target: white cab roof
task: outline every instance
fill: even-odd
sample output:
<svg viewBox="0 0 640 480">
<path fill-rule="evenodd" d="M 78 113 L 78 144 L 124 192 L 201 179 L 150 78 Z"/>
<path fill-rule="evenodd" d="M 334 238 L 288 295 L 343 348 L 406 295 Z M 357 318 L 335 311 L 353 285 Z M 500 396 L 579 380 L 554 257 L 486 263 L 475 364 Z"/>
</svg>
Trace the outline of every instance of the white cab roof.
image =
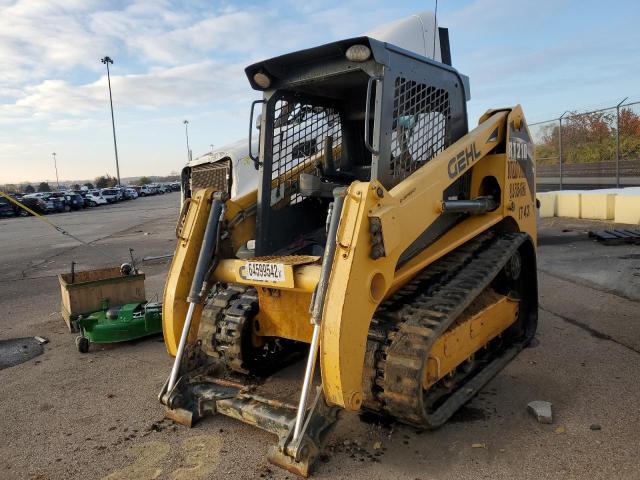
<svg viewBox="0 0 640 480">
<path fill-rule="evenodd" d="M 441 62 L 441 56 L 439 36 L 434 12 L 426 11 L 377 27 L 369 32 L 364 33 L 364 35 L 386 43 L 392 44 L 404 49 L 435 60 Z"/>
</svg>

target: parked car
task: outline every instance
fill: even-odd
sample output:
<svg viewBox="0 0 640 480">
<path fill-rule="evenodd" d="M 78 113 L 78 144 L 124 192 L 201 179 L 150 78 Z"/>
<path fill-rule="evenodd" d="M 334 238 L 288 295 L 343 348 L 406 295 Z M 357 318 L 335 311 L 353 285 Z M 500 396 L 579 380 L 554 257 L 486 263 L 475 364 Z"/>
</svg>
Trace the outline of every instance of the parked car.
<svg viewBox="0 0 640 480">
<path fill-rule="evenodd" d="M 66 199 L 65 199 L 63 194 L 63 196 L 57 197 L 51 197 L 54 202 L 56 210 L 56 212 L 64 212 L 66 209 Z"/>
<path fill-rule="evenodd" d="M 155 193 L 156 193 L 151 185 L 145 185 L 140 187 L 140 190 L 139 195 L 142 196 L 146 196 L 155 195 Z"/>
<path fill-rule="evenodd" d="M 133 188 L 126 188 L 124 193 L 126 198 L 133 199 L 139 198 L 138 197 L 138 192 Z"/>
<path fill-rule="evenodd" d="M 99 192 L 96 193 L 92 192 L 88 192 L 85 196 L 85 200 L 88 201 L 89 206 L 91 207 L 95 207 L 99 205 L 102 205 L 107 204 L 107 200 L 103 197 L 101 196 Z"/>
<path fill-rule="evenodd" d="M 81 196 L 83 200 L 84 204 L 83 203 L 83 208 L 86 208 L 90 206 L 89 200 L 86 197 L 87 190 L 73 190 L 72 192 Z"/>
<path fill-rule="evenodd" d="M 17 216 L 16 210 L 14 207 L 18 208 L 17 207 L 4 197 L 0 197 L 0 216 Z"/>
<path fill-rule="evenodd" d="M 65 193 L 65 197 L 64 197 L 68 207 L 72 210 L 78 210 L 84 208 L 84 200 L 80 194 L 72 193 Z"/>
<path fill-rule="evenodd" d="M 101 196 L 106 199 L 107 203 L 116 203 L 118 200 L 118 193 L 116 189 L 102 189 L 100 192 Z"/>
<path fill-rule="evenodd" d="M 46 205 L 45 201 L 40 198 L 36 196 L 27 196 L 22 197 L 19 201 L 28 208 L 36 213 L 41 214 L 46 214 Z M 23 210 L 19 213 L 22 214 L 30 215 L 31 214 Z"/>
<path fill-rule="evenodd" d="M 65 211 L 65 201 L 64 197 L 54 196 L 55 195 L 50 195 L 41 199 L 45 201 L 46 207 L 46 213 L 60 213 Z"/>
</svg>

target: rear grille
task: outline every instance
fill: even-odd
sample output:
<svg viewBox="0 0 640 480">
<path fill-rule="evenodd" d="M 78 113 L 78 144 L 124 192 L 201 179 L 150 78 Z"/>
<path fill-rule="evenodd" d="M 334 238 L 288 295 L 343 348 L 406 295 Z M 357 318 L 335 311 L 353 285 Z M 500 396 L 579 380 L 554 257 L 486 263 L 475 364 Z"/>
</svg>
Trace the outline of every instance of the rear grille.
<svg viewBox="0 0 640 480">
<path fill-rule="evenodd" d="M 448 94 L 446 90 L 398 77 L 395 82 L 394 107 L 392 132 L 390 173 L 392 177 L 401 180 L 405 178 L 422 166 L 438 153 L 444 150 L 449 144 L 447 129 L 450 119 L 450 106 Z"/>
<path fill-rule="evenodd" d="M 200 165 L 192 166 L 190 184 L 192 192 L 202 189 L 211 187 L 218 191 L 224 192 L 230 194 L 231 166 L 231 160 L 224 160 Z"/>
<path fill-rule="evenodd" d="M 301 198 L 297 190 L 297 181 L 300 171 L 297 167 L 304 164 L 311 156 L 324 153 L 326 137 L 332 136 L 334 147 L 340 146 L 342 139 L 342 131 L 339 113 L 333 109 L 308 103 L 280 99 L 275 103 L 274 112 L 272 162 L 272 178 L 271 205 L 277 207 L 299 202 Z"/>
</svg>

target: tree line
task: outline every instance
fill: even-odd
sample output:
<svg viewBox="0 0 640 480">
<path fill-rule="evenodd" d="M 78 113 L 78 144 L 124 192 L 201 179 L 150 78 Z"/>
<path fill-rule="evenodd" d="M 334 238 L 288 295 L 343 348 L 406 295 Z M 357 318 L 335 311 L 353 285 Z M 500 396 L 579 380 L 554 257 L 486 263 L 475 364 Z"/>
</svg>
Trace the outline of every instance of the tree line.
<svg viewBox="0 0 640 480">
<path fill-rule="evenodd" d="M 606 161 L 612 161 L 616 159 L 616 112 L 610 111 L 605 111 L 585 113 L 569 112 L 563 119 L 561 133 L 559 121 L 542 127 L 536 143 L 535 154 L 537 164 L 554 164 L 558 162 L 559 154 L 560 136 L 562 140 L 562 151 L 563 163 L 594 163 Z M 640 160 L 640 116 L 629 108 L 622 108 L 620 112 L 619 123 L 620 158 L 627 160 Z"/>
</svg>

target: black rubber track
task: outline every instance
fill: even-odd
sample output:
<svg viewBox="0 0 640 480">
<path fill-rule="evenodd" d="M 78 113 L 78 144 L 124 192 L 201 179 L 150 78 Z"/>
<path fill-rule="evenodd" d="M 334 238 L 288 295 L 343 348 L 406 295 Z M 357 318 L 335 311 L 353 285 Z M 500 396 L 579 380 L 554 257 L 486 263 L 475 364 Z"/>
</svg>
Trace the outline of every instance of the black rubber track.
<svg viewBox="0 0 640 480">
<path fill-rule="evenodd" d="M 503 346 L 479 368 L 473 370 L 456 382 L 456 387 L 447 391 L 433 387 L 425 391 L 421 385 L 430 350 L 438 337 L 448 329 L 464 311 L 491 283 L 528 238 L 525 233 L 509 233 L 493 234 L 489 232 L 479 236 L 437 261 L 381 305 L 372 322 L 368 339 L 364 378 L 365 399 L 364 408 L 378 413 L 392 416 L 401 422 L 428 429 L 437 428 L 447 421 L 452 414 L 471 398 L 523 348 L 533 335 L 531 329 L 527 330 L 527 336 L 518 338 L 510 345 Z"/>
</svg>

